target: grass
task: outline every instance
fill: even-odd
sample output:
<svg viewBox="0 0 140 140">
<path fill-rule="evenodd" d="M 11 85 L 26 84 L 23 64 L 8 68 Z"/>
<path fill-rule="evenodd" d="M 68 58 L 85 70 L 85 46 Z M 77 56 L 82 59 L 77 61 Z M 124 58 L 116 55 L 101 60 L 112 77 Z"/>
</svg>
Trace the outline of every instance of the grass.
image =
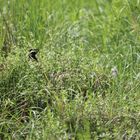
<svg viewBox="0 0 140 140">
<path fill-rule="evenodd" d="M 140 4 L 139 0 L 97 0 L 56 0 L 34 0 L 30 1 L 22 0 L 12 0 L 8 1 L 0 0 L 0 47 L 1 51 L 0 62 L 0 140 L 9 139 L 44 140 L 48 139 L 52 140 L 63 139 L 80 140 L 101 139 L 105 140 L 120 139 L 138 140 L 140 137 L 140 81 L 140 39 L 139 35 L 140 31 Z M 32 48 L 39 48 L 38 56 L 39 62 L 28 61 L 28 50 Z M 112 70 L 116 70 L 114 76 Z"/>
</svg>

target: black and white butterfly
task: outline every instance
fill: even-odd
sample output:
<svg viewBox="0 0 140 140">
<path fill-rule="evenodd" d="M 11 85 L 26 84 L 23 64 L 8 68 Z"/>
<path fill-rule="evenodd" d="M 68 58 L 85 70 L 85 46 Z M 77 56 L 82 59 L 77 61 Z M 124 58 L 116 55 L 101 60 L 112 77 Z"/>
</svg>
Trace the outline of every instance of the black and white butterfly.
<svg viewBox="0 0 140 140">
<path fill-rule="evenodd" d="M 29 52 L 28 57 L 29 55 L 29 59 L 34 60 L 38 62 L 38 60 L 36 54 L 40 51 L 37 49 L 30 49 Z"/>
</svg>

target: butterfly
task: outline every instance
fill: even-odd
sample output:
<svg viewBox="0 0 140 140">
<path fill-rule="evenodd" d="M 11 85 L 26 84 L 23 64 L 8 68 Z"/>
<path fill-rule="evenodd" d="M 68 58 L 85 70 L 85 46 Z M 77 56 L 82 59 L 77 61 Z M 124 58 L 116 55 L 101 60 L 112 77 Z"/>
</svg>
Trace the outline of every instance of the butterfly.
<svg viewBox="0 0 140 140">
<path fill-rule="evenodd" d="M 34 60 L 37 62 L 38 62 L 38 60 L 36 56 L 36 54 L 40 51 L 37 49 L 30 49 L 29 52 L 28 57 L 29 55 L 29 59 Z"/>
</svg>

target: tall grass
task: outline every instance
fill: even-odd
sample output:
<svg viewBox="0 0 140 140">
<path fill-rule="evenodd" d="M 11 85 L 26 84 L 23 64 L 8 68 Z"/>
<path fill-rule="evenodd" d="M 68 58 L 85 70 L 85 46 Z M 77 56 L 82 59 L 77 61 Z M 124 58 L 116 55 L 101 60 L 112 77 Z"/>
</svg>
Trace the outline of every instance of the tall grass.
<svg viewBox="0 0 140 140">
<path fill-rule="evenodd" d="M 140 103 L 140 81 L 139 83 L 140 75 L 140 40 L 139 36 L 140 28 L 140 4 L 139 0 L 97 0 L 56 0 L 19 0 L 12 0 L 8 1 L 0 0 L 0 47 L 1 51 L 0 62 L 0 139 L 45 139 L 78 139 L 82 140 L 95 139 L 134 139 L 138 140 L 140 137 Z M 38 63 L 28 60 L 28 50 L 32 48 L 38 48 L 39 52 L 38 57 L 39 61 Z M 117 71 L 113 75 L 113 70 Z"/>
</svg>

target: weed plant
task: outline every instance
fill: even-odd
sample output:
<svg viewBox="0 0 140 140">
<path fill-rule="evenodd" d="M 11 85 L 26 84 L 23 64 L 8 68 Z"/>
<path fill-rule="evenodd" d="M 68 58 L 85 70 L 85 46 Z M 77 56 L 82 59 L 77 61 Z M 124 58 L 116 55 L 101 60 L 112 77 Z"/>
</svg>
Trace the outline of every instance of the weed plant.
<svg viewBox="0 0 140 140">
<path fill-rule="evenodd" d="M 0 140 L 10 140 L 14 139 L 19 140 L 59 140 L 118 140 L 136 140 L 140 139 L 140 51 L 140 0 L 0 0 L 0 84 Z M 28 59 L 28 51 L 33 48 L 40 49 L 37 55 L 39 63 Z"/>
</svg>

